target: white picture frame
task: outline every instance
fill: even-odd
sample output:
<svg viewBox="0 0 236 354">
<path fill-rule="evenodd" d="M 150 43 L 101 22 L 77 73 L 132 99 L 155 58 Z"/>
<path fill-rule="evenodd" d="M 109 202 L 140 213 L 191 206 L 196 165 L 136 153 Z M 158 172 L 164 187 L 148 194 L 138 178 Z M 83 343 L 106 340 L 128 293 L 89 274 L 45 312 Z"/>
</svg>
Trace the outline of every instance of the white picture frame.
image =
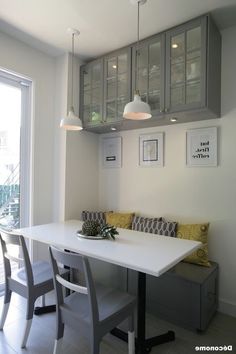
<svg viewBox="0 0 236 354">
<path fill-rule="evenodd" d="M 122 138 L 120 137 L 109 137 L 107 138 L 103 138 L 102 141 L 102 162 L 103 168 L 121 168 L 122 164 Z"/>
<path fill-rule="evenodd" d="M 148 134 L 144 134 L 140 135 L 139 140 L 139 165 L 143 167 L 163 167 L 164 163 L 163 152 L 163 134 L 164 133 L 160 132 L 158 133 Z"/>
<path fill-rule="evenodd" d="M 188 130 L 186 133 L 186 165 L 189 167 L 204 167 L 210 166 L 214 167 L 218 165 L 217 148 L 217 127 L 211 127 L 207 128 L 204 128 Z"/>
</svg>

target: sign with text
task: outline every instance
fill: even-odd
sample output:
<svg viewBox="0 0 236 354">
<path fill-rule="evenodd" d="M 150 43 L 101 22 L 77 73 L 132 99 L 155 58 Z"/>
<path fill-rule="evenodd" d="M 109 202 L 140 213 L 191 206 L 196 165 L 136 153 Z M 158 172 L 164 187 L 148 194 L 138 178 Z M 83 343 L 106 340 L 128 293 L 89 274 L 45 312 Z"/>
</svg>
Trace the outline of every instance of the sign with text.
<svg viewBox="0 0 236 354">
<path fill-rule="evenodd" d="M 188 166 L 217 166 L 217 127 L 213 127 L 209 128 L 195 129 L 187 131 L 187 153 L 186 160 Z"/>
<path fill-rule="evenodd" d="M 120 168 L 121 166 L 121 143 L 122 141 L 121 137 L 110 137 L 108 138 L 103 138 L 102 141 L 102 153 L 103 167 L 106 168 Z"/>
</svg>

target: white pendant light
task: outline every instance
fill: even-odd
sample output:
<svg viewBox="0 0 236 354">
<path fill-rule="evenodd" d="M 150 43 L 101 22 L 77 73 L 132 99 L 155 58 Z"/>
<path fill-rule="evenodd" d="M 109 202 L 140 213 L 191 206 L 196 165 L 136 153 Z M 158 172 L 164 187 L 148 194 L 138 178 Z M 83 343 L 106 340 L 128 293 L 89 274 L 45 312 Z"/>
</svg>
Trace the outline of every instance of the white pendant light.
<svg viewBox="0 0 236 354">
<path fill-rule="evenodd" d="M 136 89 L 134 93 L 134 99 L 125 106 L 123 114 L 123 117 L 127 119 L 136 120 L 143 120 L 148 119 L 152 117 L 150 106 L 145 102 L 142 101 L 140 95 L 139 91 Z M 139 48 L 139 11 L 140 5 L 142 5 L 147 1 L 145 0 L 131 0 L 129 1 L 133 4 L 138 5 L 138 9 L 137 30 L 137 49 L 136 53 L 138 52 Z"/>
<path fill-rule="evenodd" d="M 72 34 L 72 56 L 71 75 L 71 102 L 70 109 L 66 117 L 61 119 L 60 126 L 60 127 L 65 129 L 66 130 L 81 130 L 83 129 L 81 119 L 77 116 L 75 114 L 73 104 L 73 87 L 74 63 L 74 37 L 79 35 L 81 33 L 77 30 L 69 28 L 68 32 Z"/>
</svg>

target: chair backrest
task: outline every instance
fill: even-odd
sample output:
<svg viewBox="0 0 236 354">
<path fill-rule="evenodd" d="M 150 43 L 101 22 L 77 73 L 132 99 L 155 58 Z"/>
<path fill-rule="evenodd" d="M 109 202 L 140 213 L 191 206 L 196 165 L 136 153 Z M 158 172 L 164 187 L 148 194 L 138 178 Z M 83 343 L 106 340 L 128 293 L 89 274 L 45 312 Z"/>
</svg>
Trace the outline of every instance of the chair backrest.
<svg viewBox="0 0 236 354">
<path fill-rule="evenodd" d="M 75 253 L 66 252 L 52 246 L 50 246 L 49 249 L 50 257 L 53 270 L 53 275 L 54 287 L 56 291 L 56 300 L 58 309 L 63 302 L 63 298 L 62 285 L 78 293 L 85 294 L 83 295 L 88 296 L 88 300 L 90 309 L 90 318 L 91 322 L 95 325 L 99 320 L 97 301 L 95 289 L 91 271 L 89 264 L 88 258 L 82 255 Z M 58 267 L 57 263 L 60 263 L 68 267 L 79 270 L 82 276 L 85 280 L 85 286 L 79 285 L 66 280 L 60 276 Z"/>
<path fill-rule="evenodd" d="M 11 275 L 12 270 L 11 269 L 11 261 L 13 261 L 23 265 L 25 267 L 26 279 L 27 285 L 30 286 L 34 284 L 33 274 L 30 260 L 28 252 L 25 241 L 23 236 L 15 234 L 15 233 L 1 229 L 0 230 L 0 241 L 2 250 L 4 269 L 5 277 L 5 281 L 7 284 L 8 279 Z M 10 250 L 8 249 L 8 245 L 18 245 L 21 250 L 22 258 L 18 256 L 12 255 Z"/>
</svg>

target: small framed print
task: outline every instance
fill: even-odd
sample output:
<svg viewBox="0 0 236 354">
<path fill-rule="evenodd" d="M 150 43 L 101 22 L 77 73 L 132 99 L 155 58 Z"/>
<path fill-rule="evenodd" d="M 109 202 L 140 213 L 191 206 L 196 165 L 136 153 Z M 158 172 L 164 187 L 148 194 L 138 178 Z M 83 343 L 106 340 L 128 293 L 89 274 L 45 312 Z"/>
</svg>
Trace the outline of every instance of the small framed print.
<svg viewBox="0 0 236 354">
<path fill-rule="evenodd" d="M 186 145 L 187 149 L 186 154 L 186 160 L 187 166 L 217 166 L 217 127 L 211 127 L 209 128 L 195 129 L 187 131 L 186 140 Z"/>
<path fill-rule="evenodd" d="M 102 157 L 103 163 L 102 163 L 104 168 L 120 168 L 122 164 L 122 138 L 120 137 L 110 137 L 108 138 L 103 138 L 102 141 Z"/>
<path fill-rule="evenodd" d="M 140 135 L 139 142 L 139 162 L 140 166 L 150 166 L 154 167 L 163 166 L 163 133 L 155 133 L 151 134 L 146 134 Z"/>
</svg>

